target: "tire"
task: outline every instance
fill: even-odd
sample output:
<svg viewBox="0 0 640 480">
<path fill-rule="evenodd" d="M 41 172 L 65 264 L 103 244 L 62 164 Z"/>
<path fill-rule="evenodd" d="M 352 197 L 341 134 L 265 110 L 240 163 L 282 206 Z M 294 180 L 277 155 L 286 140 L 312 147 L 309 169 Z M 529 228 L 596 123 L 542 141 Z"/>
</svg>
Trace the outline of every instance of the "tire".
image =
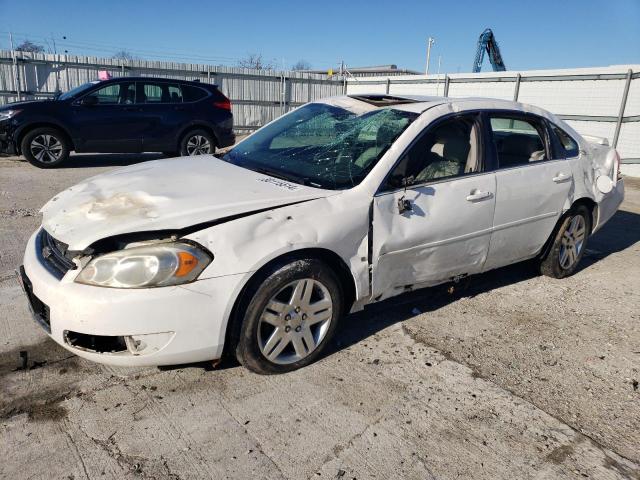
<svg viewBox="0 0 640 480">
<path fill-rule="evenodd" d="M 29 163 L 39 168 L 53 168 L 58 167 L 68 159 L 70 151 L 70 146 L 66 137 L 61 131 L 51 127 L 42 127 L 28 132 L 23 138 L 21 144 L 21 151 Z"/>
<path fill-rule="evenodd" d="M 186 156 L 208 154 L 214 154 L 216 145 L 214 137 L 208 131 L 201 129 L 195 129 L 186 133 L 183 137 L 180 143 L 180 156 Z"/>
<path fill-rule="evenodd" d="M 241 324 L 235 350 L 238 361 L 249 370 L 261 374 L 277 374 L 295 370 L 314 362 L 322 353 L 330 342 L 342 311 L 343 293 L 339 280 L 333 271 L 319 259 L 299 259 L 275 266 L 259 278 L 243 297 L 247 300 L 239 305 L 237 319 Z"/>
<path fill-rule="evenodd" d="M 551 277 L 560 279 L 572 275 L 576 270 L 584 254 L 591 229 L 591 213 L 588 208 L 583 205 L 579 205 L 569 211 L 566 215 L 562 217 L 551 244 L 546 253 L 540 260 L 539 268 L 542 274 Z"/>
</svg>

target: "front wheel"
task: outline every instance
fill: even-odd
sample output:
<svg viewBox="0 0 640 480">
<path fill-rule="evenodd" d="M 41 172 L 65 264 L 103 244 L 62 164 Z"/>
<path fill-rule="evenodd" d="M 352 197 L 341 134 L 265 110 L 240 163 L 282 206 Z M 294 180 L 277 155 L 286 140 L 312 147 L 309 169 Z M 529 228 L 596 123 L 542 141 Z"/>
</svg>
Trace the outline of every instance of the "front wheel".
<svg viewBox="0 0 640 480">
<path fill-rule="evenodd" d="M 40 168 L 52 168 L 57 167 L 66 161 L 69 156 L 70 148 L 65 136 L 58 130 L 54 128 L 44 127 L 46 128 L 37 128 L 27 133 L 22 140 L 21 145 L 21 150 L 26 159 L 33 165 Z"/>
<path fill-rule="evenodd" d="M 302 259 L 293 261 L 271 272 L 252 292 L 248 292 L 250 299 L 247 304 L 236 349 L 236 355 L 240 363 L 250 370 L 262 374 L 282 373 L 298 369 L 315 361 L 322 353 L 334 333 L 342 308 L 343 296 L 339 281 L 333 271 L 318 259 Z"/>
<path fill-rule="evenodd" d="M 212 135 L 204 129 L 197 129 L 189 132 L 182 139 L 180 146 L 180 156 L 187 156 L 215 154 L 215 141 Z"/>
<path fill-rule="evenodd" d="M 540 270 L 542 274 L 556 278 L 563 278 L 572 275 L 576 270 L 584 254 L 591 227 L 591 213 L 587 207 L 580 205 L 571 210 L 562 220 L 548 252 L 540 259 Z"/>
</svg>

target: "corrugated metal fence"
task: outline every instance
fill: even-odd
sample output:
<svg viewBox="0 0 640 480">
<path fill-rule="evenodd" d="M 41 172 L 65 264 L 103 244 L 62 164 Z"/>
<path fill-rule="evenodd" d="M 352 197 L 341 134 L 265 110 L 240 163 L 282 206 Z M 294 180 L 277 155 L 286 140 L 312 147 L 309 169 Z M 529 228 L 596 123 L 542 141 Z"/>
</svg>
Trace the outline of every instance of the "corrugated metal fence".
<svg viewBox="0 0 640 480">
<path fill-rule="evenodd" d="M 295 107 L 312 100 L 343 93 L 345 86 L 343 80 L 331 79 L 326 75 L 289 71 L 279 72 L 209 65 L 139 60 L 124 61 L 113 59 L 69 55 L 35 54 L 5 51 L 0 50 L 0 105 L 21 99 L 51 98 L 57 90 L 66 91 L 87 82 L 98 79 L 98 71 L 107 70 L 113 77 L 128 76 L 148 76 L 199 81 L 218 85 L 223 93 L 231 99 L 236 129 L 241 130 L 253 130 Z"/>
<path fill-rule="evenodd" d="M 610 144 L 615 145 L 626 163 L 640 163 L 640 64 L 608 67 L 562 70 L 491 72 L 472 74 L 394 76 L 387 78 L 378 77 L 348 79 L 347 93 L 378 93 L 432 95 L 456 97 L 485 97 L 515 100 L 544 108 L 560 116 L 582 134 L 608 138 Z"/>
</svg>

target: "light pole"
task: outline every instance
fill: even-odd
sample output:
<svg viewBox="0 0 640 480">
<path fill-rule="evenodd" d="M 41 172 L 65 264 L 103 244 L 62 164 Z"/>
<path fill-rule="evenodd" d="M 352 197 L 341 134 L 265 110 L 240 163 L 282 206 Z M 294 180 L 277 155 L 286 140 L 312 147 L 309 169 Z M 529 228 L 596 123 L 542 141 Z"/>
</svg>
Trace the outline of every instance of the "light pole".
<svg viewBox="0 0 640 480">
<path fill-rule="evenodd" d="M 430 54 L 432 45 L 435 43 L 435 39 L 431 37 L 428 37 L 427 46 L 427 52 L 426 71 L 426 75 L 430 74 L 429 73 Z"/>
</svg>

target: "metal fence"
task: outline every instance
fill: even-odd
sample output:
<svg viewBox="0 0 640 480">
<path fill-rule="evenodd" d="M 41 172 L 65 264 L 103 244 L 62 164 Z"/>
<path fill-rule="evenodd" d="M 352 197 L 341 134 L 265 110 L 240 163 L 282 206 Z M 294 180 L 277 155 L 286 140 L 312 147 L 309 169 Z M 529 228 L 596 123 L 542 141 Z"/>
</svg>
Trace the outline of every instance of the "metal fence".
<svg viewBox="0 0 640 480">
<path fill-rule="evenodd" d="M 235 125 L 238 131 L 256 129 L 293 108 L 312 100 L 343 93 L 346 88 L 345 80 L 331 79 L 326 75 L 292 71 L 269 71 L 210 65 L 140 60 L 121 60 L 69 55 L 35 54 L 0 50 L 0 104 L 27 99 L 52 98 L 58 90 L 66 91 L 87 82 L 98 79 L 98 71 L 107 70 L 113 77 L 130 76 L 148 76 L 192 80 L 218 85 L 222 92 L 231 99 Z"/>
<path fill-rule="evenodd" d="M 388 78 L 373 77 L 348 79 L 347 93 L 378 93 L 432 95 L 455 97 L 486 97 L 520 101 L 544 108 L 558 115 L 570 124 L 581 134 L 605 137 L 620 153 L 624 163 L 640 164 L 640 65 L 625 65 L 619 66 L 563 70 L 551 70 L 510 72 L 491 72 L 471 74 L 393 76 Z"/>
</svg>

